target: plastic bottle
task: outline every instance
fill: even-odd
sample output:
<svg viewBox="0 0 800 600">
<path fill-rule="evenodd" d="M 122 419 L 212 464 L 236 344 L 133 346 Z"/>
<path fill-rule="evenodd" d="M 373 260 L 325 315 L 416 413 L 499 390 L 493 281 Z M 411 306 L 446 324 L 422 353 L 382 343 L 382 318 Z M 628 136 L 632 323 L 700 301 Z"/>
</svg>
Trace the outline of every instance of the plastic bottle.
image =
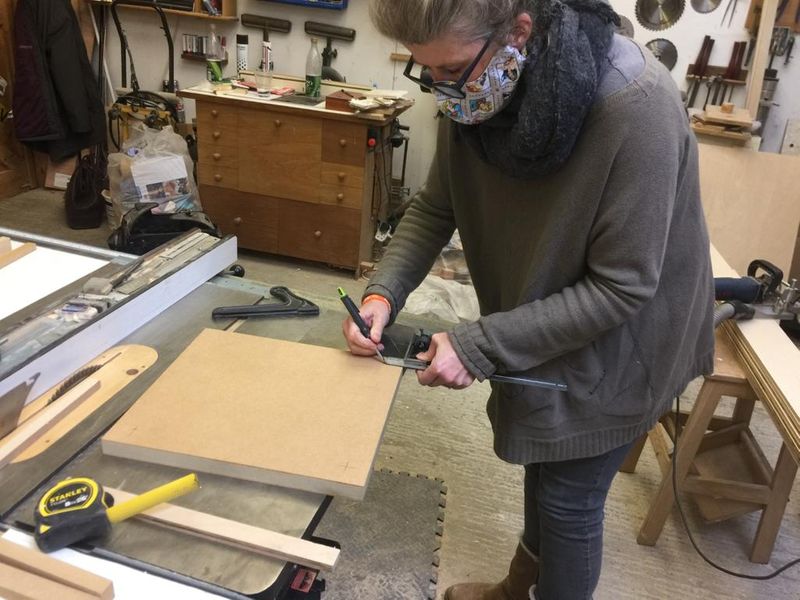
<svg viewBox="0 0 800 600">
<path fill-rule="evenodd" d="M 221 62 L 222 58 L 222 53 L 220 39 L 216 32 L 216 26 L 212 23 L 210 26 L 209 47 L 206 54 L 207 70 L 207 80 L 214 82 L 218 82 L 222 80 L 222 67 Z"/>
<path fill-rule="evenodd" d="M 320 97 L 321 89 L 322 59 L 318 46 L 318 40 L 315 38 L 311 38 L 311 46 L 307 57 L 306 66 L 306 74 L 305 95 L 312 97 Z"/>
</svg>

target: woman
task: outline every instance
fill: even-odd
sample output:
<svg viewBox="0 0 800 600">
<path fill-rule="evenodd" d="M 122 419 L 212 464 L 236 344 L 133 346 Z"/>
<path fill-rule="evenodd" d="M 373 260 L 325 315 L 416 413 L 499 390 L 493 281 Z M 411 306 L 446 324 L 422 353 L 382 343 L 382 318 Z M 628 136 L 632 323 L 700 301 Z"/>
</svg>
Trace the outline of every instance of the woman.
<svg viewBox="0 0 800 600">
<path fill-rule="evenodd" d="M 495 451 L 502 460 L 525 466 L 525 527 L 506 579 L 498 584 L 460 584 L 446 590 L 446 600 L 590 599 L 600 576 L 603 512 L 609 486 L 632 441 L 652 427 L 690 380 L 713 369 L 712 282 L 708 240 L 699 195 L 697 149 L 678 92 L 667 71 L 637 44 L 613 33 L 618 17 L 608 5 L 598 0 L 374 0 L 371 17 L 382 33 L 403 43 L 413 55 L 405 74 L 432 91 L 442 114 L 436 152 L 427 181 L 405 215 L 363 299 L 361 314 L 372 328 L 368 340 L 348 318 L 343 328 L 352 353 L 375 354 L 384 327 L 391 323 L 457 226 L 483 317 L 434 336 L 429 350 L 419 357 L 432 364 L 417 376 L 423 385 L 463 388 L 498 371 L 564 382 L 568 392 L 494 384 L 487 409 L 493 427 Z M 420 65 L 426 65 L 429 76 L 420 76 Z"/>
</svg>

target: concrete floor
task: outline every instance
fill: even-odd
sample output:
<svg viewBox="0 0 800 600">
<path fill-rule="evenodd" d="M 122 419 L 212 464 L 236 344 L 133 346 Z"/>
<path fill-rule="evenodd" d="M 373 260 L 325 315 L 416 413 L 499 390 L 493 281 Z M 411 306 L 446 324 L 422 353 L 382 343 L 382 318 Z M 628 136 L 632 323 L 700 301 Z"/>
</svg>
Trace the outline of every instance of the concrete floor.
<svg viewBox="0 0 800 600">
<path fill-rule="evenodd" d="M 490 428 L 483 409 L 489 386 L 479 383 L 464 391 L 420 388 L 413 376 L 405 376 L 387 427 L 376 466 L 444 479 L 448 489 L 439 571 L 439 597 L 451 583 L 468 580 L 495 580 L 502 577 L 521 528 L 522 468 L 500 462 L 492 452 Z M 800 566 L 781 577 L 765 582 L 732 578 L 709 567 L 694 552 L 674 510 L 656 547 L 637 546 L 635 538 L 661 477 L 651 448 L 645 450 L 635 475 L 622 474 L 614 481 L 607 505 L 604 569 L 595 600 L 684 598 L 690 600 L 710 598 L 800 600 Z M 796 482 L 769 567 L 750 564 L 746 557 L 759 518 L 756 513 L 715 525 L 703 524 L 690 500 L 684 500 L 692 530 L 699 544 L 714 560 L 733 570 L 762 574 L 800 556 L 800 484 Z M 366 281 L 354 281 L 349 273 L 307 263 L 242 251 L 239 262 L 245 266 L 248 278 L 287 286 L 298 292 L 328 294 L 341 284 L 354 296 L 359 295 Z M 0 225 L 102 246 L 108 231 L 72 232 L 63 225 L 59 195 L 39 190 L 0 202 Z M 779 435 L 760 405 L 753 419 L 752 429 L 768 458 L 774 462 L 780 443 Z M 687 406 L 697 394 L 697 381 L 683 394 Z M 364 600 L 374 597 L 365 589 Z"/>
</svg>

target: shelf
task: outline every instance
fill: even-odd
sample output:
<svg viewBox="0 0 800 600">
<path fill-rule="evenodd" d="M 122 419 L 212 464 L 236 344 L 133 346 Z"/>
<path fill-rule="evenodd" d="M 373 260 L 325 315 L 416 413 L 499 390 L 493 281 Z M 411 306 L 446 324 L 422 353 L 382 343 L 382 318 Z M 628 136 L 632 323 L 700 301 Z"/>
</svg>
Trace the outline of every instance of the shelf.
<svg viewBox="0 0 800 600">
<path fill-rule="evenodd" d="M 181 59 L 206 63 L 207 59 L 205 55 L 188 53 L 181 53 L 180 56 Z M 228 59 L 226 58 L 219 61 L 223 66 L 228 64 Z"/>
<path fill-rule="evenodd" d="M 213 16 L 203 12 L 199 12 L 166 8 L 161 8 L 165 14 L 185 16 L 190 18 L 210 20 L 220 22 L 236 22 L 239 20 L 237 16 L 227 16 L 225 15 Z M 152 12 L 155 12 L 153 8 L 144 6 L 123 5 L 119 5 L 118 8 Z M 92 4 L 102 6 L 111 6 L 111 0 L 88 0 Z"/>
</svg>

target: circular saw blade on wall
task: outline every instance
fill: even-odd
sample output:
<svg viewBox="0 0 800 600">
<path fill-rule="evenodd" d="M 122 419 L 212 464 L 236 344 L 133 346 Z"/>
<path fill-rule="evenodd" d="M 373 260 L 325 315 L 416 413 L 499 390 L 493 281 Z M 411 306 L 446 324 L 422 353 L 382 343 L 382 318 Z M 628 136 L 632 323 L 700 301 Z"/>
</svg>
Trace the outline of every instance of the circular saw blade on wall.
<svg viewBox="0 0 800 600">
<path fill-rule="evenodd" d="M 620 25 L 616 27 L 616 33 L 617 33 L 628 38 L 633 39 L 634 35 L 634 28 L 632 22 L 626 17 L 622 15 L 618 15 L 620 19 Z"/>
<path fill-rule="evenodd" d="M 677 62 L 677 50 L 675 46 L 671 41 L 662 38 L 658 38 L 645 43 L 646 46 L 662 64 L 664 64 L 668 70 L 672 70 Z"/>
<path fill-rule="evenodd" d="M 636 17 L 640 24 L 647 29 L 655 31 L 665 30 L 675 24 L 682 14 L 685 6 L 685 0 L 637 0 L 636 7 Z"/>
<path fill-rule="evenodd" d="M 691 0 L 691 4 L 695 11 L 699 13 L 706 14 L 712 12 L 721 4 L 721 0 Z"/>
</svg>

